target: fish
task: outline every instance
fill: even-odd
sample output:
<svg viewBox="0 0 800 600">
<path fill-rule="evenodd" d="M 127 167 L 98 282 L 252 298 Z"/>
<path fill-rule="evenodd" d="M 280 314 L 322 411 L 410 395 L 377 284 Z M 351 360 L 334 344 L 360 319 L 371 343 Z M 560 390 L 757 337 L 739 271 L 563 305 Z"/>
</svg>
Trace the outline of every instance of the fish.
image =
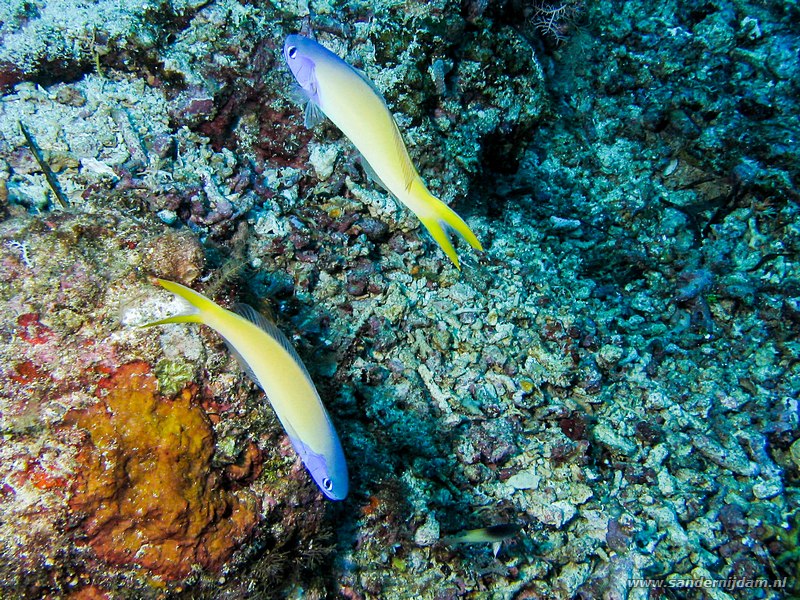
<svg viewBox="0 0 800 600">
<path fill-rule="evenodd" d="M 448 233 L 451 228 L 476 250 L 483 251 L 482 245 L 466 223 L 448 206 L 429 191 L 411 160 L 397 125 L 383 98 L 373 82 L 334 53 L 310 38 L 297 34 L 287 36 L 284 46 L 284 57 L 306 101 L 305 125 L 312 126 L 326 115 L 349 139 L 361 154 L 366 172 L 416 215 L 442 250 L 459 270 L 459 259 Z"/>
<path fill-rule="evenodd" d="M 522 526 L 518 524 L 499 524 L 482 528 L 467 530 L 454 535 L 443 538 L 442 542 L 447 544 L 466 543 L 481 543 L 502 541 L 515 535 L 521 531 Z"/>
<path fill-rule="evenodd" d="M 500 524 L 482 528 L 467 530 L 454 535 L 442 538 L 441 542 L 445 544 L 461 544 L 484 543 L 492 543 L 494 555 L 497 556 L 502 542 L 503 541 L 514 536 L 522 530 L 522 526 L 518 524 Z"/>
<path fill-rule="evenodd" d="M 200 323 L 213 329 L 222 337 L 249 376 L 266 394 L 293 447 L 316 484 L 327 498 L 334 500 L 344 500 L 348 493 L 348 472 L 345 457 L 338 435 L 304 364 L 287 338 L 276 326 L 247 304 L 237 304 L 231 312 L 192 289 L 172 281 L 157 279 L 157 283 L 184 302 L 184 310 L 178 314 L 141 325 L 145 327 L 173 323 Z"/>
</svg>

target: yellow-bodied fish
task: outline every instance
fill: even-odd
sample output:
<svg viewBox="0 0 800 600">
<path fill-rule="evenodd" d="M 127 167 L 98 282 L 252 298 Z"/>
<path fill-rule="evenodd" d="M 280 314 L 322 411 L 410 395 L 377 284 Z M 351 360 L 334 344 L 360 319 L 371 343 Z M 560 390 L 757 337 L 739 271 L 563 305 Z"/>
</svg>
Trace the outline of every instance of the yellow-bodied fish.
<svg viewBox="0 0 800 600">
<path fill-rule="evenodd" d="M 180 314 L 150 323 L 145 326 L 173 323 L 199 323 L 209 326 L 222 336 L 252 379 L 264 390 L 278 418 L 288 435 L 293 446 L 321 491 L 331 500 L 343 500 L 348 494 L 348 471 L 339 438 L 304 365 L 289 341 L 278 328 L 249 306 L 242 304 L 234 307 L 238 314 L 223 308 L 204 296 L 178 283 L 157 279 L 160 285 L 187 303 L 186 310 Z"/>
<path fill-rule="evenodd" d="M 475 249 L 482 250 L 481 244 L 465 222 L 449 207 L 430 193 L 411 161 L 397 126 L 383 99 L 369 80 L 336 55 L 313 40 L 299 35 L 288 35 L 284 47 L 284 55 L 288 65 L 308 100 L 306 111 L 306 125 L 313 125 L 318 119 L 320 110 L 352 141 L 375 176 L 386 189 L 414 212 L 455 266 L 460 269 L 458 257 L 445 228 L 452 228 Z"/>
</svg>

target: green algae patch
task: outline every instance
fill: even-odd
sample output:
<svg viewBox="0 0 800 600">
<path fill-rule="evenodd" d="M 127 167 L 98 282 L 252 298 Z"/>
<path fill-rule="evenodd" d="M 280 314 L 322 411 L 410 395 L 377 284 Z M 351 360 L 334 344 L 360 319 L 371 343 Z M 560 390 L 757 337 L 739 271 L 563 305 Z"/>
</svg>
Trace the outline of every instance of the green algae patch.
<svg viewBox="0 0 800 600">
<path fill-rule="evenodd" d="M 87 432 L 77 458 L 80 465 L 70 508 L 84 518 L 82 525 L 87 541 L 98 557 L 112 564 L 141 566 L 166 579 L 178 579 L 186 576 L 194 569 L 218 570 L 258 522 L 256 500 L 245 491 L 233 492 L 222 488 L 224 474 L 210 466 L 214 450 L 214 438 L 210 423 L 202 409 L 195 404 L 193 388 L 185 388 L 173 399 L 165 399 L 157 393 L 157 383 L 147 364 L 135 361 L 124 366 L 100 384 L 97 395 L 100 402 L 86 409 L 69 411 L 65 422 Z"/>
<path fill-rule="evenodd" d="M 174 396 L 179 392 L 192 380 L 194 373 L 192 366 L 184 361 L 164 360 L 158 362 L 155 368 L 155 374 L 158 381 L 159 390 L 163 396 Z"/>
</svg>

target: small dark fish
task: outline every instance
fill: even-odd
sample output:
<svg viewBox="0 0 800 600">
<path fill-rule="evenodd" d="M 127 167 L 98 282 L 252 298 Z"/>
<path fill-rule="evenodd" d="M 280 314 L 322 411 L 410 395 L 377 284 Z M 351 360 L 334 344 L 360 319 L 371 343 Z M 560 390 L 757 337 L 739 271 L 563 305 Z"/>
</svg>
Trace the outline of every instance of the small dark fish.
<svg viewBox="0 0 800 600">
<path fill-rule="evenodd" d="M 69 207 L 69 202 L 60 186 L 54 173 L 44 158 L 38 145 L 23 122 L 19 120 L 19 127 L 35 159 L 44 173 L 46 181 L 53 192 L 55 196 L 55 203 L 58 207 L 63 209 Z"/>
<path fill-rule="evenodd" d="M 449 536 L 442 539 L 442 543 L 449 544 L 476 543 L 493 543 L 495 546 L 495 555 L 497 555 L 500 543 L 505 540 L 514 536 L 522 530 L 522 525 L 516 524 L 500 524 L 487 527 L 463 531 L 453 536 Z"/>
</svg>

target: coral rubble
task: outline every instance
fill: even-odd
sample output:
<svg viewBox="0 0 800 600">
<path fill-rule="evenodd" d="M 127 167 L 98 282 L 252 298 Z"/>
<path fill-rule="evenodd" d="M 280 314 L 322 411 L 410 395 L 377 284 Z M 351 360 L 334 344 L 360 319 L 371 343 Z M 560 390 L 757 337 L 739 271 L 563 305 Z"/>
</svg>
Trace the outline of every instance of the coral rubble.
<svg viewBox="0 0 800 600">
<path fill-rule="evenodd" d="M 798 593 L 797 509 L 800 474 L 798 339 L 800 324 L 798 169 L 798 11 L 796 3 L 751 0 L 563 3 L 505 1 L 145 2 L 26 2 L 14 0 L 0 7 L 0 428 L 0 588 L 6 596 L 59 597 L 514 598 L 646 598 L 634 579 L 673 589 L 710 581 L 770 582 L 771 588 L 714 589 L 714 598 L 774 599 Z M 452 270 L 410 214 L 370 181 L 351 145 L 328 125 L 307 131 L 280 54 L 284 37 L 301 29 L 365 72 L 385 96 L 417 166 L 434 193 L 458 209 L 487 250 Z M 242 300 L 273 312 L 301 354 L 340 433 L 351 470 L 351 495 L 342 506 L 327 506 L 309 481 L 268 407 L 212 331 L 183 324 L 144 331 L 132 326 L 174 308 L 146 281 L 149 274 L 179 280 L 226 304 Z M 446 544 L 451 533 L 501 523 L 522 527 L 500 546 Z M 69 204 L 63 211 L 20 123 L 28 130 Z M 64 7 L 63 26 L 52 11 Z"/>
</svg>

